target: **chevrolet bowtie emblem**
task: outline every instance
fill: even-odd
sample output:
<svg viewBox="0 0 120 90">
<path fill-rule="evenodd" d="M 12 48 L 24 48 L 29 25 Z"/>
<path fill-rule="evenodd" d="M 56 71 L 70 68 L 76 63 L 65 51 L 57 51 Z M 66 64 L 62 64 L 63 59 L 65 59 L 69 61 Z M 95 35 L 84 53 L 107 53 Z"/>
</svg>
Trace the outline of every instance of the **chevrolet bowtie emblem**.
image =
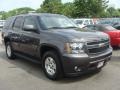
<svg viewBox="0 0 120 90">
<path fill-rule="evenodd" d="M 100 43 L 99 46 L 100 47 L 104 47 L 106 45 L 104 43 Z"/>
</svg>

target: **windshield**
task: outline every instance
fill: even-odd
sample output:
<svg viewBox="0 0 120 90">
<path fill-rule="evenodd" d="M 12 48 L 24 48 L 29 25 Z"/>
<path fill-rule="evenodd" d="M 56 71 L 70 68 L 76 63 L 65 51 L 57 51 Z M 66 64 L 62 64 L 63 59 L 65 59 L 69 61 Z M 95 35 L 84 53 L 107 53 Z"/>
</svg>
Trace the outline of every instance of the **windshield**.
<svg viewBox="0 0 120 90">
<path fill-rule="evenodd" d="M 83 22 L 83 20 L 76 20 L 76 24 L 82 24 Z"/>
<path fill-rule="evenodd" d="M 42 15 L 44 16 L 40 16 L 40 19 L 43 26 L 47 29 L 58 29 L 71 28 L 76 28 L 77 27 L 75 23 L 73 21 L 66 17 L 65 16 L 55 15 L 51 16 L 53 15 Z"/>
<path fill-rule="evenodd" d="M 91 25 L 94 24 L 92 20 L 90 20 L 90 23 Z"/>
<path fill-rule="evenodd" d="M 108 26 L 104 27 L 104 28 L 109 31 L 113 30 L 117 30 L 113 27 L 111 26 Z"/>
</svg>

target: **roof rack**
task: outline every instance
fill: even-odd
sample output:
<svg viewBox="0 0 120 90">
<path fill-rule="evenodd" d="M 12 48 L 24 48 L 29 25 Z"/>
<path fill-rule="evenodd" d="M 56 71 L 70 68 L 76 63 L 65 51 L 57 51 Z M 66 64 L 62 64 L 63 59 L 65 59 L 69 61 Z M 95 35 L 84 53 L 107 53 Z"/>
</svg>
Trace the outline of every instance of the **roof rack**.
<svg viewBox="0 0 120 90">
<path fill-rule="evenodd" d="M 30 14 L 37 13 L 35 11 L 29 11 L 28 14 Z"/>
</svg>

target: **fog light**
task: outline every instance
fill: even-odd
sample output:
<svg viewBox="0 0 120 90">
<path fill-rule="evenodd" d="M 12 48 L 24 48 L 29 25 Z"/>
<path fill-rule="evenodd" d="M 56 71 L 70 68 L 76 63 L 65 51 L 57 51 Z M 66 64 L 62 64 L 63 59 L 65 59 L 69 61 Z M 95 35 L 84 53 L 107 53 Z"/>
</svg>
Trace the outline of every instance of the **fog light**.
<svg viewBox="0 0 120 90">
<path fill-rule="evenodd" d="M 82 70 L 77 66 L 75 66 L 74 69 L 76 72 L 80 72 Z"/>
</svg>

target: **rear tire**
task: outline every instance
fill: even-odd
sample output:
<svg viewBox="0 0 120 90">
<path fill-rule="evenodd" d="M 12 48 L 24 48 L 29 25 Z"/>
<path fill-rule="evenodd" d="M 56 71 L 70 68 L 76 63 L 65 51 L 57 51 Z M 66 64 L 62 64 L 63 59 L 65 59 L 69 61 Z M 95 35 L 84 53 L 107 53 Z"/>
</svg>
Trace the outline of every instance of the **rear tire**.
<svg viewBox="0 0 120 90">
<path fill-rule="evenodd" d="M 7 42 L 5 45 L 6 50 L 6 54 L 9 59 L 15 59 L 14 51 L 13 50 L 11 46 L 10 42 Z"/>
<path fill-rule="evenodd" d="M 42 64 L 44 72 L 47 77 L 52 80 L 57 80 L 61 78 L 62 78 L 63 74 L 61 66 L 60 60 L 57 54 L 55 54 L 57 53 L 53 51 L 49 51 L 45 53 L 42 60 L 44 62 Z"/>
</svg>

